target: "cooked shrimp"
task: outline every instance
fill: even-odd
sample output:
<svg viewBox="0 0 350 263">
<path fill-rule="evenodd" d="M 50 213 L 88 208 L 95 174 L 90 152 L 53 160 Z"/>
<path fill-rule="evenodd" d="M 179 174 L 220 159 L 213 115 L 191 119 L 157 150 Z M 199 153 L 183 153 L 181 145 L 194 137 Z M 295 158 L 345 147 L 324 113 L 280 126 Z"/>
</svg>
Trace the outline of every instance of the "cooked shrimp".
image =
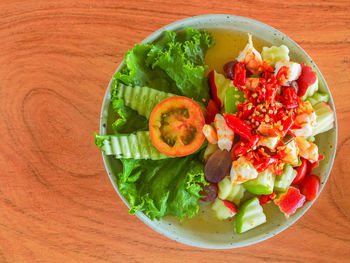
<svg viewBox="0 0 350 263">
<path fill-rule="evenodd" d="M 247 45 L 245 47 L 240 53 L 236 60 L 240 62 L 244 62 L 247 68 L 254 73 L 258 73 L 259 69 L 262 64 L 262 60 L 261 55 L 253 46 L 252 39 L 252 35 L 248 34 L 249 41 Z"/>
<path fill-rule="evenodd" d="M 246 82 L 245 85 L 247 89 L 251 91 L 255 91 L 255 90 L 258 86 L 259 82 L 259 78 L 246 78 Z"/>
<path fill-rule="evenodd" d="M 254 167 L 245 157 L 241 156 L 241 157 L 232 163 L 232 166 L 230 172 L 231 182 L 233 185 L 240 184 L 252 179 L 256 178 L 258 175 L 258 173 Z"/>
<path fill-rule="evenodd" d="M 232 147 L 234 136 L 234 132 L 228 127 L 224 118 L 221 114 L 216 114 L 214 122 L 217 134 L 218 141 L 218 145 L 221 150 L 225 150 L 230 151 Z"/>
<path fill-rule="evenodd" d="M 295 138 L 295 140 L 298 147 L 300 156 L 308 160 L 313 163 L 317 161 L 319 157 L 317 145 L 313 143 L 308 141 L 303 137 L 300 136 Z"/>
<path fill-rule="evenodd" d="M 296 144 L 295 140 L 293 140 L 285 146 L 278 147 L 279 152 L 280 151 L 283 151 L 284 155 L 282 159 L 285 163 L 291 164 L 294 165 L 298 164 L 299 158 L 298 160 L 299 150 Z"/>
<path fill-rule="evenodd" d="M 279 71 L 282 67 L 287 67 L 288 69 L 288 76 L 282 83 L 282 85 L 285 85 L 294 80 L 298 79 L 301 73 L 301 66 L 299 63 L 288 61 L 280 61 L 275 64 L 275 69 L 274 73 L 277 77 L 277 75 Z"/>
<path fill-rule="evenodd" d="M 210 144 L 217 144 L 218 139 L 217 136 L 215 129 L 210 125 L 209 124 L 205 124 L 202 129 L 203 133 Z"/>
</svg>

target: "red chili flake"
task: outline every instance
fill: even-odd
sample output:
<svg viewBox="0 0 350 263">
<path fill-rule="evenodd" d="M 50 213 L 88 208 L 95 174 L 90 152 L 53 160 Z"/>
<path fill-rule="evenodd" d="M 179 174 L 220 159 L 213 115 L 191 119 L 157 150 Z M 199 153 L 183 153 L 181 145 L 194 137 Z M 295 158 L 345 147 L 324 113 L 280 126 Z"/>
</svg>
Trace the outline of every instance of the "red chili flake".
<svg viewBox="0 0 350 263">
<path fill-rule="evenodd" d="M 299 106 L 298 101 L 298 97 L 296 93 L 295 89 L 292 89 L 288 87 L 283 89 L 282 102 L 285 108 L 287 109 L 291 109 L 296 108 Z"/>
</svg>

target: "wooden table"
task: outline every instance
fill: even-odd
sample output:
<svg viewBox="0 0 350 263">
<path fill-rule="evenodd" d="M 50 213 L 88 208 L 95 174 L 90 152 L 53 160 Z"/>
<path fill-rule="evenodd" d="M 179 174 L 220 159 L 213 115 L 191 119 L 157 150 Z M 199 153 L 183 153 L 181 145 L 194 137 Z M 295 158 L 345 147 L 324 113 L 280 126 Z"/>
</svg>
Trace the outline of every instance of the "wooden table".
<svg viewBox="0 0 350 263">
<path fill-rule="evenodd" d="M 32 0 L 25 1 L 1 0 L 0 5 L 0 128 L 1 132 L 0 161 L 0 262 L 281 262 L 350 262 L 350 176 L 350 122 L 350 62 L 350 1 L 344 1 L 256 1 L 205 1 L 194 0 L 134 1 L 120 0 L 116 1 Z M 225 13 L 249 17 L 271 25 L 290 36 L 310 54 L 320 68 L 330 87 L 336 104 L 339 126 L 339 141 L 336 160 L 329 180 L 322 194 L 315 204 L 298 222 L 282 233 L 262 243 L 243 248 L 222 251 L 193 248 L 172 241 L 154 232 L 135 217 L 128 214 L 125 206 L 115 192 L 107 176 L 100 153 L 93 143 L 93 132 L 98 130 L 101 103 L 109 80 L 127 50 L 158 28 L 179 19 L 207 13 Z"/>
</svg>

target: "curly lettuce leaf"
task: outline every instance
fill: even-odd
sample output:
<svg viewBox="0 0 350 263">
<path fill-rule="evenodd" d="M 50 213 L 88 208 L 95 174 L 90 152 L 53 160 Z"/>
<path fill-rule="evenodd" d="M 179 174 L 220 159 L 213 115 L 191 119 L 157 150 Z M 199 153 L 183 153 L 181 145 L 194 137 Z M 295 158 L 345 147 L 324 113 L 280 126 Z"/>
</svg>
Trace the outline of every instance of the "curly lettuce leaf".
<svg viewBox="0 0 350 263">
<path fill-rule="evenodd" d="M 119 117 L 113 125 L 116 134 L 123 134 L 147 129 L 146 120 L 137 114 L 137 112 L 131 109 L 124 104 L 122 99 L 117 96 L 118 83 L 133 86 L 145 86 L 162 91 L 192 98 L 198 101 L 208 101 L 209 93 L 209 88 L 204 76 L 204 57 L 206 52 L 214 43 L 212 37 L 206 32 L 201 32 L 195 29 L 188 28 L 185 32 L 177 33 L 169 31 L 165 32 L 159 40 L 153 43 L 135 45 L 134 47 L 125 54 L 125 64 L 121 71 L 115 74 L 114 79 L 114 87 L 112 91 L 112 98 L 113 108 Z"/>
<path fill-rule="evenodd" d="M 144 117 L 140 115 L 134 110 L 133 110 L 125 105 L 124 100 L 120 98 L 116 98 L 112 99 L 112 105 L 114 109 L 117 114 L 118 115 L 116 120 L 112 125 L 113 129 L 115 132 L 115 134 L 126 134 L 131 133 L 136 131 L 147 130 L 148 130 L 149 126 L 149 124 L 148 120 Z"/>
<path fill-rule="evenodd" d="M 126 53 L 124 57 L 125 61 L 124 60 L 125 65 L 121 71 L 115 74 L 114 78 L 116 85 L 120 81 L 126 85 L 137 86 L 147 86 L 159 90 L 173 93 L 178 94 L 178 91 L 174 83 L 167 75 L 163 70 L 159 69 L 152 69 L 151 67 L 147 66 L 145 62 L 148 54 L 154 46 L 153 44 L 136 44 L 133 48 Z M 117 87 L 115 84 L 115 88 Z"/>
<path fill-rule="evenodd" d="M 118 186 L 123 196 L 128 200 L 130 207 L 129 214 L 134 214 L 139 211 L 144 213 L 153 220 L 158 220 L 167 215 L 177 216 L 181 220 L 192 217 L 198 213 L 199 208 L 198 199 L 200 198 L 201 184 L 206 185 L 203 169 L 203 163 L 193 160 L 193 156 L 178 158 L 154 161 L 146 160 L 122 159 L 123 168 L 123 172 L 118 174 Z"/>
<path fill-rule="evenodd" d="M 185 33 L 179 34 L 174 39 L 174 33 L 168 32 L 166 34 L 166 38 L 170 41 L 154 48 L 151 51 L 148 55 L 147 62 L 153 69 L 160 68 L 165 71 L 168 76 L 174 81 L 181 95 L 200 101 L 208 101 L 209 95 L 209 88 L 204 78 L 204 73 L 205 67 L 203 66 L 205 53 L 214 43 L 210 35 L 205 32 L 200 32 L 194 29 L 188 28 Z"/>
</svg>

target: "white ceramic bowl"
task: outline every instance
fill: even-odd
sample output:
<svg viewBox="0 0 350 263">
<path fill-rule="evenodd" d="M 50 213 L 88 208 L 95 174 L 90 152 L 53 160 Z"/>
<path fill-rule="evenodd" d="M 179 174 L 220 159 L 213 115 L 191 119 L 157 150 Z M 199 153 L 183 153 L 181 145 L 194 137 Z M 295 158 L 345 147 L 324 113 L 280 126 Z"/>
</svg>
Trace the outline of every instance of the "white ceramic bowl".
<svg viewBox="0 0 350 263">
<path fill-rule="evenodd" d="M 165 218 L 160 221 L 152 221 L 142 213 L 138 213 L 135 215 L 147 225 L 159 233 L 169 238 L 188 245 L 204 248 L 220 249 L 235 248 L 257 243 L 273 236 L 287 228 L 301 217 L 310 207 L 315 202 L 308 202 L 287 220 L 275 205 L 271 204 L 266 206 L 264 210 L 267 216 L 267 223 L 245 233 L 239 235 L 234 233 L 232 222 L 227 221 L 221 222 L 215 220 L 211 214 L 210 209 L 206 209 L 205 204 L 201 209 L 197 218 L 186 220 L 181 223 L 176 219 L 172 218 Z M 285 35 L 277 30 L 265 24 L 248 18 L 230 15 L 205 15 L 188 18 L 178 21 L 161 28 L 144 39 L 142 43 L 155 41 L 165 30 L 177 30 L 189 27 L 200 29 L 211 28 L 219 28 L 251 33 L 253 35 L 274 45 L 278 45 L 285 44 L 290 50 L 291 61 L 303 62 L 311 66 L 318 74 L 320 90 L 330 94 L 327 84 L 321 73 L 315 64 L 302 48 L 298 46 L 295 42 Z M 323 188 L 329 175 L 334 161 L 337 142 L 337 125 L 335 122 L 335 129 L 323 134 L 318 135 L 317 142 L 320 151 L 325 157 L 315 172 L 320 175 L 322 184 L 319 194 Z M 111 79 L 105 95 L 101 111 L 100 134 L 107 134 L 107 130 L 112 120 L 107 119 L 111 111 L 110 106 L 112 79 Z M 122 170 L 120 163 L 112 157 L 103 155 L 103 159 L 110 179 L 121 199 L 128 205 L 127 201 L 121 194 L 116 183 L 115 174 Z M 330 105 L 335 112 L 333 101 L 330 95 Z M 120 70 L 123 64 L 123 61 L 116 71 Z"/>
</svg>

